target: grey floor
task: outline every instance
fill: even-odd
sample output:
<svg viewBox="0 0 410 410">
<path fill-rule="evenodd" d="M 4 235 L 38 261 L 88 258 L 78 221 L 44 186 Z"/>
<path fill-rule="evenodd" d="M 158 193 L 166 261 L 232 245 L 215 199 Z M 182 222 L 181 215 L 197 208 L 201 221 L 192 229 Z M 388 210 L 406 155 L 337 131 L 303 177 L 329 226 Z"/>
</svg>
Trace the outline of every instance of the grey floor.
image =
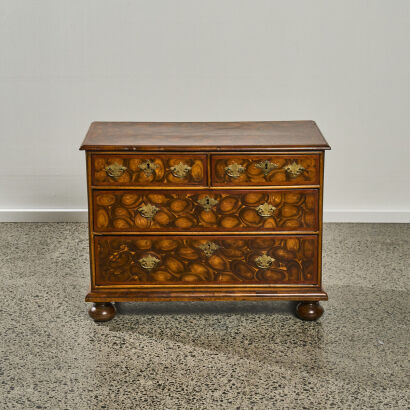
<svg viewBox="0 0 410 410">
<path fill-rule="evenodd" d="M 289 302 L 253 302 L 120 304 L 120 313 L 111 323 L 95 324 L 88 316 L 84 296 L 88 288 L 88 259 L 87 228 L 85 224 L 4 224 L 0 225 L 0 408 L 101 409 L 329 409 L 360 409 L 409 408 L 409 349 L 410 225 L 391 224 L 325 224 L 324 263 L 324 286 L 329 294 L 329 301 L 324 303 L 325 313 L 318 323 L 302 322 L 293 316 L 293 304 Z"/>
</svg>

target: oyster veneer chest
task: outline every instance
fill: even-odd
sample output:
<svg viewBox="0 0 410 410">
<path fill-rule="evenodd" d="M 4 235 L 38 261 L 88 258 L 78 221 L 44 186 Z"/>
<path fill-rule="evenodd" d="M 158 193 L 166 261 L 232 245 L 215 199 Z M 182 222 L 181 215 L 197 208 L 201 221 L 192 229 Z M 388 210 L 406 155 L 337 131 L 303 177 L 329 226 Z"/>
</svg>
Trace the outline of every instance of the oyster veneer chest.
<svg viewBox="0 0 410 410">
<path fill-rule="evenodd" d="M 324 151 L 330 148 L 314 121 L 288 121 L 282 122 L 137 123 L 127 122 L 93 122 L 80 149 L 86 150 L 88 191 L 91 286 L 85 301 L 94 303 L 89 312 L 94 321 L 105 321 L 114 318 L 115 310 L 112 302 L 131 301 L 246 300 L 293 300 L 301 302 L 296 307 L 297 316 L 306 320 L 316 320 L 324 312 L 318 301 L 328 299 L 321 286 L 322 203 L 323 192 Z"/>
</svg>

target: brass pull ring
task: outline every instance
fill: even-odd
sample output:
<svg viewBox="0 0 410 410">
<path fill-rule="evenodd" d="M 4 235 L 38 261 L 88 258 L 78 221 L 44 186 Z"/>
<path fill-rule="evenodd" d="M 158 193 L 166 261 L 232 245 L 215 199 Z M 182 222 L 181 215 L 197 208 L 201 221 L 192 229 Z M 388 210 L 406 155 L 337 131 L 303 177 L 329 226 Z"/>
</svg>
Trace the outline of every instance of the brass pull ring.
<svg viewBox="0 0 410 410">
<path fill-rule="evenodd" d="M 148 270 L 152 270 L 160 261 L 158 258 L 150 254 L 148 254 L 148 255 L 139 259 L 138 261 L 143 268 Z"/>
<path fill-rule="evenodd" d="M 259 205 L 256 209 L 257 212 L 260 216 L 265 217 L 269 217 L 273 215 L 273 213 L 276 209 L 275 207 L 266 202 L 263 204 Z"/>
<path fill-rule="evenodd" d="M 275 259 L 265 254 L 264 255 L 258 256 L 255 260 L 256 265 L 260 268 L 262 269 L 266 269 L 270 267 L 274 261 Z"/>
<path fill-rule="evenodd" d="M 178 178 L 183 178 L 188 174 L 191 169 L 192 168 L 188 165 L 183 163 L 184 162 L 179 162 L 177 165 L 170 167 L 172 175 Z"/>
<path fill-rule="evenodd" d="M 245 170 L 245 168 L 241 165 L 236 163 L 232 163 L 231 165 L 225 167 L 225 171 L 227 175 L 233 178 L 238 178 Z"/>
<path fill-rule="evenodd" d="M 126 167 L 121 165 L 117 163 L 113 163 L 104 168 L 107 174 L 107 175 L 113 178 L 117 178 L 122 176 L 127 169 Z"/>
</svg>

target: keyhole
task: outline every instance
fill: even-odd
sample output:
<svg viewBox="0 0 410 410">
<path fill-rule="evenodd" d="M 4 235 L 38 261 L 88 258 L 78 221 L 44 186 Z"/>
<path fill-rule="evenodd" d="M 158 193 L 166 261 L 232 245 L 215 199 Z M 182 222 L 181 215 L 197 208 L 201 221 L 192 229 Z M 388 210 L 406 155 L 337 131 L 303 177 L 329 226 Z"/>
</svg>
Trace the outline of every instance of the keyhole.
<svg viewBox="0 0 410 410">
<path fill-rule="evenodd" d="M 148 161 L 147 166 L 147 168 L 150 168 L 150 163 Z"/>
<path fill-rule="evenodd" d="M 206 204 L 209 205 L 210 201 L 208 197 L 206 200 Z"/>
<path fill-rule="evenodd" d="M 265 164 L 265 169 L 269 168 L 268 167 L 268 164 L 266 162 Z"/>
</svg>

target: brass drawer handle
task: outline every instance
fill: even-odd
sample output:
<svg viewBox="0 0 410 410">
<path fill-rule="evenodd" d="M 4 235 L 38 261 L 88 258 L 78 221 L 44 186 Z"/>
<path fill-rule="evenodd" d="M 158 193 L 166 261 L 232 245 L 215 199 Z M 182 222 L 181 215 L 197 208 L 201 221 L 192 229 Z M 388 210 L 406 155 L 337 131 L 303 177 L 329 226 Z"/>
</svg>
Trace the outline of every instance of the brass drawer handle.
<svg viewBox="0 0 410 410">
<path fill-rule="evenodd" d="M 233 178 L 238 178 L 245 170 L 245 169 L 242 165 L 235 163 L 232 164 L 224 168 L 227 175 Z"/>
<path fill-rule="evenodd" d="M 305 170 L 306 169 L 295 161 L 294 160 L 292 164 L 289 164 L 284 167 L 287 173 L 289 173 L 291 177 L 296 177 L 303 173 Z"/>
<path fill-rule="evenodd" d="M 183 163 L 184 162 L 179 162 L 177 165 L 170 167 L 172 175 L 178 178 L 183 178 L 188 174 L 191 169 L 192 168 L 188 165 Z"/>
<path fill-rule="evenodd" d="M 154 256 L 153 256 L 150 254 L 148 254 L 148 255 L 139 259 L 138 261 L 143 268 L 148 270 L 152 270 L 160 261 L 161 260 Z"/>
<path fill-rule="evenodd" d="M 264 255 L 258 256 L 255 260 L 257 266 L 262 269 L 266 269 L 270 267 L 274 261 L 275 259 L 265 254 Z"/>
<path fill-rule="evenodd" d="M 138 166 L 144 173 L 147 177 L 151 176 L 154 172 L 159 166 L 159 165 L 148 159 L 138 165 Z"/>
<path fill-rule="evenodd" d="M 215 199 L 208 196 L 205 197 L 200 199 L 198 202 L 204 209 L 206 211 L 210 211 L 212 208 L 213 207 L 218 204 L 219 201 Z"/>
<path fill-rule="evenodd" d="M 277 209 L 274 207 L 266 202 L 263 204 L 259 205 L 256 209 L 258 214 L 263 217 L 269 217 L 273 215 L 273 212 Z"/>
<path fill-rule="evenodd" d="M 114 164 L 111 164 L 104 168 L 107 174 L 107 175 L 113 178 L 117 178 L 122 176 L 127 169 L 128 168 L 117 163 L 112 163 Z"/>
<path fill-rule="evenodd" d="M 159 210 L 155 205 L 149 204 L 145 205 L 145 204 L 139 208 L 138 209 L 138 210 L 144 218 L 151 219 L 152 219 Z"/>
<path fill-rule="evenodd" d="M 267 159 L 266 160 L 259 162 L 255 165 L 258 169 L 259 167 L 263 172 L 265 176 L 270 173 L 273 169 L 278 168 L 278 164 L 272 162 Z"/>
<path fill-rule="evenodd" d="M 202 250 L 205 254 L 205 255 L 209 257 L 210 256 L 218 249 L 220 248 L 220 246 L 213 242 L 209 241 L 207 242 L 202 244 L 197 247 Z"/>
</svg>

